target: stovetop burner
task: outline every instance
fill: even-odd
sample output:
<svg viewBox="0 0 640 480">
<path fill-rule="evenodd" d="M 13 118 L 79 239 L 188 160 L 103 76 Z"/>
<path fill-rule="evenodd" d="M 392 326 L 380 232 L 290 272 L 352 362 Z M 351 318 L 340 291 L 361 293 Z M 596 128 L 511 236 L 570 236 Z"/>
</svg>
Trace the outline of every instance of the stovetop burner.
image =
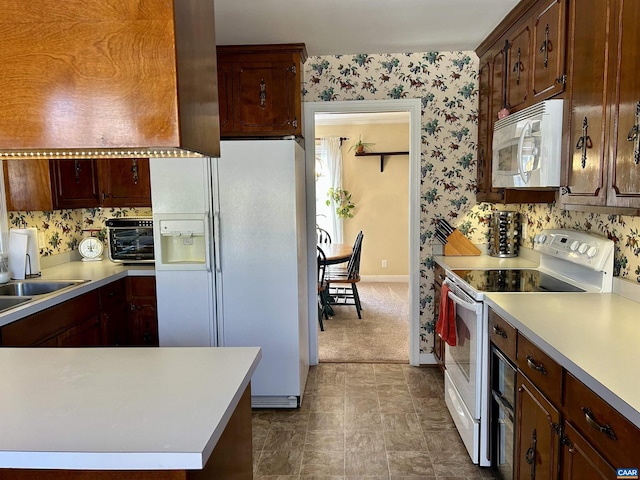
<svg viewBox="0 0 640 480">
<path fill-rule="evenodd" d="M 538 270 L 532 269 L 488 269 L 486 270 L 453 270 L 453 273 L 458 276 L 471 287 L 476 291 L 485 292 L 582 292 L 586 291 Z"/>
</svg>

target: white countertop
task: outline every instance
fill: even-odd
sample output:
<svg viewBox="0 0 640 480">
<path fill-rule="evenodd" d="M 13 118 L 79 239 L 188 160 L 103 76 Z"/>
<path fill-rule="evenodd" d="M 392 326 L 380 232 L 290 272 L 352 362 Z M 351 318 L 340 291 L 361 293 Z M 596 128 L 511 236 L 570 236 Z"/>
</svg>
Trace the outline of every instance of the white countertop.
<svg viewBox="0 0 640 480">
<path fill-rule="evenodd" d="M 633 423 L 640 428 L 640 383 L 636 381 L 640 376 L 640 304 L 616 293 L 485 293 L 485 302 L 556 361 L 599 395 Z M 482 255 L 465 257 L 437 256 L 434 260 L 448 270 L 486 268 L 537 268 L 537 258 L 529 256 L 502 259 Z M 640 288 L 627 282 L 617 284 L 614 279 L 614 292 L 619 284 L 623 288 Z"/>
<path fill-rule="evenodd" d="M 434 256 L 434 260 L 446 269 L 450 270 L 459 269 L 485 269 L 490 268 L 494 269 L 509 268 L 534 268 L 538 267 L 539 263 L 536 259 L 537 253 L 532 251 L 532 257 L 523 257 L 525 256 L 503 258 L 486 255 L 472 256 Z"/>
<path fill-rule="evenodd" d="M 202 469 L 210 455 L 251 378 L 261 356 L 260 348 L 173 348 L 6 348 L 0 349 L 0 468 L 149 470 L 164 469 Z"/>
<path fill-rule="evenodd" d="M 41 276 L 27 281 L 72 280 L 84 280 L 85 282 L 52 294 L 35 296 L 33 301 L 18 306 L 0 313 L 0 327 L 24 317 L 55 305 L 127 276 L 155 276 L 155 270 L 154 265 L 125 265 L 111 262 L 107 258 L 100 261 L 90 262 L 74 261 L 48 268 L 42 270 Z"/>
<path fill-rule="evenodd" d="M 560 293 L 500 294 L 488 293 L 484 298 L 490 306 L 556 361 L 640 428 L 640 341 L 640 304 L 618 295 L 609 293 L 594 294 L 590 293 Z"/>
</svg>

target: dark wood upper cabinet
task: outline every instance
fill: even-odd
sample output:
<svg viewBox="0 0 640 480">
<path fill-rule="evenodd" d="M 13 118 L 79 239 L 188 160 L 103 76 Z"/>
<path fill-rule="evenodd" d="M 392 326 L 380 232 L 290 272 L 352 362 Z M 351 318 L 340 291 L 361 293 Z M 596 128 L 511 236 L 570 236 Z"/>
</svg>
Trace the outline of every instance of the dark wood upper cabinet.
<svg viewBox="0 0 640 480">
<path fill-rule="evenodd" d="M 124 206 L 133 207 L 151 207 L 150 167 L 148 159 L 100 159 L 98 168 L 101 192 L 101 206 L 107 206 L 120 207 Z"/>
<path fill-rule="evenodd" d="M 221 106 L 221 136 L 228 137 L 302 135 L 302 70 L 306 55 L 305 44 L 279 44 L 275 45 L 234 46 L 219 46 L 217 50 L 218 57 L 219 95 Z"/>
<path fill-rule="evenodd" d="M 116 159 L 33 159 L 25 160 L 5 159 L 3 163 L 5 179 L 7 205 L 8 211 L 48 211 L 56 209 L 92 208 L 100 206 L 109 207 L 151 207 L 150 171 L 148 159 L 114 158 Z"/>
<path fill-rule="evenodd" d="M 568 19 L 568 80 L 565 110 L 568 128 L 565 132 L 566 156 L 561 200 L 564 208 L 594 210 L 638 215 L 640 211 L 640 147 L 638 133 L 640 126 L 640 81 L 637 72 L 640 67 L 640 34 L 637 27 L 640 21 L 640 4 L 626 0 L 583 0 L 570 3 Z"/>
<path fill-rule="evenodd" d="M 52 191 L 52 186 L 49 167 L 49 159 L 31 159 L 27 160 L 5 159 L 2 163 L 5 186 L 5 194 L 8 211 L 49 211 L 54 209 Z"/>
<path fill-rule="evenodd" d="M 611 19 L 613 12 L 613 0 L 582 0 L 578 2 L 571 2 L 569 10 L 568 61 L 568 78 L 565 111 L 568 117 L 568 130 L 565 130 L 567 150 L 566 158 L 567 162 L 565 188 L 561 197 L 563 203 L 591 205 L 606 205 L 606 149 L 605 136 L 608 112 L 607 83 L 607 61 L 611 47 Z"/>
<path fill-rule="evenodd" d="M 91 208 L 100 206 L 97 166 L 96 160 L 90 159 L 58 159 L 50 161 L 51 174 L 53 185 L 53 189 L 54 197 L 53 201 L 55 209 Z"/>
<path fill-rule="evenodd" d="M 565 41 L 567 0 L 551 0 L 543 3 L 537 8 L 533 17 L 532 36 L 532 46 L 533 60 L 531 65 L 532 71 L 532 99 L 533 103 L 543 100 L 562 92 L 566 83 L 565 70 L 565 54 L 566 48 Z"/>
<path fill-rule="evenodd" d="M 531 86 L 530 78 L 531 72 L 531 23 L 528 21 L 520 25 L 515 27 L 513 31 L 508 37 L 508 54 L 506 92 L 507 105 L 510 110 L 516 110 L 526 105 L 529 98 L 529 94 Z"/>
<path fill-rule="evenodd" d="M 214 27 L 214 6 L 212 0 L 171 1 L 157 0 L 67 0 L 62 8 L 55 0 L 34 0 L 27 3 L 13 2 L 4 5 L 0 26 L 2 37 L 0 56 L 3 72 L 0 76 L 0 101 L 3 111 L 0 121 L 0 150 L 58 149 L 168 148 L 176 147 L 213 156 L 219 155 L 216 59 Z"/>
<path fill-rule="evenodd" d="M 546 88 L 536 97 L 533 88 L 536 72 L 535 63 L 535 30 L 540 16 L 544 16 L 545 22 L 551 14 L 546 11 L 550 10 L 565 18 L 562 9 L 566 7 L 565 0 L 554 1 L 548 0 L 523 0 L 476 50 L 480 59 L 479 76 L 478 145 L 477 190 L 476 201 L 503 203 L 549 203 L 555 200 L 556 192 L 552 190 L 525 190 L 497 188 L 491 188 L 492 152 L 493 128 L 500 110 L 506 107 L 512 112 L 516 111 L 561 92 L 564 85 L 557 87 L 554 79 L 552 88 Z M 564 41 L 556 41 L 552 39 L 549 43 L 554 42 L 557 50 L 564 50 Z M 551 34 L 556 30 L 550 29 Z"/>
<path fill-rule="evenodd" d="M 640 27 L 640 3 L 636 1 L 618 0 L 615 17 L 614 31 L 616 40 L 614 53 L 611 58 L 609 82 L 612 87 L 609 160 L 610 178 L 608 196 L 608 204 L 617 207 L 631 207 L 640 208 L 640 78 Z"/>
</svg>

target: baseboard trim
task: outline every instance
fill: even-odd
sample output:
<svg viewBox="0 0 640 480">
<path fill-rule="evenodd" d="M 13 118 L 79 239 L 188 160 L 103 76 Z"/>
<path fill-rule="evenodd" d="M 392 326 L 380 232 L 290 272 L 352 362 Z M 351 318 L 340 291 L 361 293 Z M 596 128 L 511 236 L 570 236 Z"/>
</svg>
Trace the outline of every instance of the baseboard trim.
<svg viewBox="0 0 640 480">
<path fill-rule="evenodd" d="M 437 365 L 437 361 L 433 353 L 425 354 L 427 353 L 421 353 L 419 356 L 419 361 L 420 365 Z"/>
<path fill-rule="evenodd" d="M 380 282 L 401 283 L 409 283 L 409 275 L 361 275 L 361 281 L 366 282 Z"/>
</svg>

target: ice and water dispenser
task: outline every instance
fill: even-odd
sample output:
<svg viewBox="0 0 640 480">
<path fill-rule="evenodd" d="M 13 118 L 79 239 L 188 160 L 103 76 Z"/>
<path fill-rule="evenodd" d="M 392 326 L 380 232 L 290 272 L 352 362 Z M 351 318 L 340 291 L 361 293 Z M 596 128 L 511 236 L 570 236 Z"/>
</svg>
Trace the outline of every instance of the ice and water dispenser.
<svg viewBox="0 0 640 480">
<path fill-rule="evenodd" d="M 208 269 L 208 231 L 206 218 L 202 215 L 195 218 L 182 218 L 172 218 L 156 219 L 157 233 L 160 237 L 160 252 L 156 252 L 156 268 L 165 269 L 188 270 Z"/>
</svg>

